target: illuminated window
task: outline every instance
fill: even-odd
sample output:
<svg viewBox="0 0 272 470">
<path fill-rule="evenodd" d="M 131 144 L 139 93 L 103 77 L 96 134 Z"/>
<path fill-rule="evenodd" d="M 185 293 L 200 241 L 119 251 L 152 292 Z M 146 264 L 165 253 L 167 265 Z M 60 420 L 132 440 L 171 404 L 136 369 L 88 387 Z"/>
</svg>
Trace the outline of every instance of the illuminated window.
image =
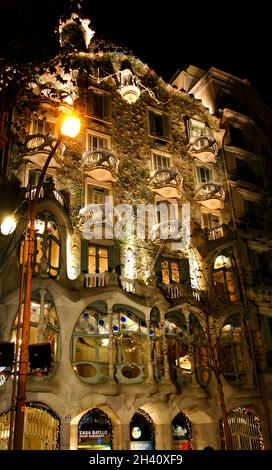
<svg viewBox="0 0 272 470">
<path fill-rule="evenodd" d="M 224 255 L 219 255 L 215 260 L 213 268 L 213 283 L 215 292 L 221 302 L 229 303 L 230 302 L 235 302 L 238 300 L 237 295 L 237 290 L 235 284 L 235 279 L 233 262 L 231 258 Z"/>
<path fill-rule="evenodd" d="M 83 380 L 92 383 L 104 381 L 109 374 L 109 363 L 110 359 L 109 340 L 109 335 L 112 334 L 114 343 L 114 353 L 115 375 L 118 382 L 126 381 L 132 380 L 137 383 L 143 382 L 145 377 L 144 372 L 148 360 L 147 341 L 147 329 L 145 321 L 133 313 L 124 308 L 120 308 L 112 314 L 112 330 L 110 333 L 110 319 L 106 311 L 100 311 L 95 307 L 89 305 L 80 316 L 75 326 L 72 339 L 73 347 L 72 361 L 74 369 Z M 150 328 L 150 335 L 155 335 L 155 327 Z"/>
<path fill-rule="evenodd" d="M 87 133 L 87 150 L 92 151 L 106 149 L 110 149 L 111 147 L 111 143 L 110 138 L 109 136 L 104 134 L 96 133 L 89 131 Z"/>
<path fill-rule="evenodd" d="M 91 273 L 102 273 L 106 271 L 108 271 L 108 249 L 104 247 L 96 245 L 89 245 L 88 250 L 88 272 Z"/>
<path fill-rule="evenodd" d="M 52 359 L 56 365 L 58 361 L 59 353 L 59 344 L 60 328 L 55 306 L 46 293 L 44 304 L 41 304 L 40 300 L 31 300 L 30 323 L 29 344 L 46 343 L 50 343 L 51 347 Z M 11 335 L 11 341 L 16 341 L 16 337 L 18 318 L 18 314 L 12 326 Z M 20 328 L 20 338 L 22 334 L 22 322 Z M 39 298 L 39 295 L 35 295 L 36 298 Z M 23 312 L 24 305 L 22 305 L 22 310 Z"/>
<path fill-rule="evenodd" d="M 219 357 L 224 377 L 233 385 L 240 386 L 245 382 L 247 365 L 246 360 L 249 350 L 243 350 L 246 343 L 246 338 L 244 338 L 240 317 L 233 315 L 226 320 L 222 329 L 220 342 Z"/>
<path fill-rule="evenodd" d="M 264 440 L 263 436 L 261 423 L 257 415 L 250 410 L 242 407 L 237 408 L 232 410 L 228 413 L 228 421 L 232 437 L 233 450 L 264 450 Z M 220 434 L 221 438 L 222 448 L 224 450 L 226 449 L 224 427 L 223 420 L 220 420 L 219 424 L 220 426 Z"/>
<path fill-rule="evenodd" d="M 160 153 L 154 152 L 152 152 L 152 170 L 155 171 L 161 169 L 169 168 L 170 166 L 170 157 Z"/>
<path fill-rule="evenodd" d="M 34 264 L 33 262 L 34 269 L 34 273 L 40 273 L 41 271 L 49 275 L 49 277 L 56 278 L 59 276 L 60 270 L 60 251 L 61 245 L 59 233 L 57 226 L 53 218 L 50 214 L 46 213 L 39 216 L 35 221 L 35 235 Z M 24 241 L 23 239 L 20 249 L 20 264 L 23 264 L 23 257 Z M 24 262 L 26 262 L 25 258 Z"/>
<path fill-rule="evenodd" d="M 212 173 L 211 169 L 205 166 L 198 166 L 196 167 L 197 175 L 197 181 L 199 184 L 208 182 L 212 180 Z"/>
<path fill-rule="evenodd" d="M 161 261 L 162 282 L 165 284 L 178 283 L 180 282 L 180 278 L 179 265 L 177 261 L 167 259 Z"/>
</svg>

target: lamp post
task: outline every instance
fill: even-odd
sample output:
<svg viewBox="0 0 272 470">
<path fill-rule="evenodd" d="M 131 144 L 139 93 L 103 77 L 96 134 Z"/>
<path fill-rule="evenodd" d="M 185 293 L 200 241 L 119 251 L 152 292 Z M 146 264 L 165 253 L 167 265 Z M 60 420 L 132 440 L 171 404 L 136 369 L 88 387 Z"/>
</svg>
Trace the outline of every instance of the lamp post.
<svg viewBox="0 0 272 470">
<path fill-rule="evenodd" d="M 34 256 L 35 244 L 35 229 L 36 207 L 42 185 L 43 184 L 45 175 L 51 160 L 62 140 L 63 136 L 74 137 L 79 133 L 80 127 L 80 120 L 74 116 L 69 116 L 64 121 L 61 129 L 61 133 L 55 145 L 50 152 L 46 160 L 41 172 L 33 199 L 31 199 L 31 191 L 29 191 L 28 210 L 28 216 L 26 226 L 25 244 L 27 247 L 25 252 L 27 256 L 26 269 L 26 276 L 25 283 L 22 282 L 21 287 L 25 286 L 24 307 L 22 319 L 22 335 L 20 349 L 20 358 L 18 378 L 16 407 L 15 408 L 14 444 L 13 448 L 16 450 L 23 450 L 23 445 L 25 412 L 26 394 L 26 387 L 28 367 L 28 348 L 30 327 L 31 305 L 32 269 L 32 265 Z M 16 375 L 14 375 L 14 381 L 16 381 Z M 22 292 L 20 292 L 20 299 L 22 296 Z M 4 232 L 1 225 L 2 234 Z M 11 233 L 11 230 L 6 233 Z M 24 270 L 24 265 L 21 269 Z"/>
</svg>

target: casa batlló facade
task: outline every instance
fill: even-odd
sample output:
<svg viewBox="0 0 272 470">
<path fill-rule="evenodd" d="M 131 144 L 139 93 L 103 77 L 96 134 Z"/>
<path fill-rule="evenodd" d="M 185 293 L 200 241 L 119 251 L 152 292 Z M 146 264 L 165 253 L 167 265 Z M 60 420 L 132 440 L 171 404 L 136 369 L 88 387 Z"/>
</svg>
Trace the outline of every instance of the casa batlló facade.
<svg viewBox="0 0 272 470">
<path fill-rule="evenodd" d="M 271 281 L 272 277 L 271 196 L 271 112 L 256 94 L 248 82 L 213 68 L 206 72 L 191 66 L 187 71 L 179 71 L 168 85 L 136 57 L 115 45 L 96 39 L 87 23 L 71 20 L 59 27 L 63 51 L 52 72 L 49 66 L 31 83 L 13 111 L 9 142 L 1 150 L 1 189 L 4 200 L 10 187 L 16 202 L 17 227 L 11 234 L 1 234 L 0 321 L 1 352 L 9 342 L 20 344 L 21 329 L 18 324 L 20 290 L 22 269 L 26 269 L 25 240 L 28 201 L 34 197 L 41 171 L 60 134 L 59 119 L 76 108 L 81 120 L 80 134 L 74 139 L 64 138 L 50 161 L 37 204 L 35 222 L 35 249 L 32 261 L 32 284 L 28 371 L 24 433 L 24 449 L 198 450 L 208 446 L 218 449 L 226 448 L 222 410 L 226 406 L 234 449 L 271 449 L 272 350 Z M 11 403 L 14 369 L 2 359 L 0 377 L 0 449 L 7 449 L 10 432 Z M 49 344 L 50 361 L 31 359 L 31 346 Z"/>
</svg>

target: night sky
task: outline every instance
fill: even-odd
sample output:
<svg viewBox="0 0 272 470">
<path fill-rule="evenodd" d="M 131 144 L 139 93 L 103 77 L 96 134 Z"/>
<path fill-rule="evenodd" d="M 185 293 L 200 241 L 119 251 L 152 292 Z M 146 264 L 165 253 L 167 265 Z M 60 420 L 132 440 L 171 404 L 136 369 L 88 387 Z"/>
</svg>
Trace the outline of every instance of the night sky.
<svg viewBox="0 0 272 470">
<path fill-rule="evenodd" d="M 243 10 L 237 11 L 237 3 L 241 8 L 241 2 L 218 2 L 214 5 L 207 1 L 200 6 L 195 2 L 140 0 L 118 0 L 114 1 L 102 0 L 82 0 L 82 13 L 91 19 L 91 26 L 96 31 L 96 35 L 125 46 L 150 67 L 168 83 L 177 69 L 185 69 L 191 64 L 208 70 L 212 65 L 243 78 L 247 78 L 271 107 L 270 84 L 271 79 L 267 67 L 271 68 L 271 31 L 270 18 L 266 11 L 257 8 L 255 3 L 251 8 L 248 3 L 242 2 Z M 28 42 L 27 48 L 34 57 L 43 54 L 50 54 L 50 49 L 56 38 L 52 32 L 61 10 L 68 10 L 72 0 L 0 0 L 0 58 L 10 54 L 22 58 L 22 44 Z"/>
</svg>

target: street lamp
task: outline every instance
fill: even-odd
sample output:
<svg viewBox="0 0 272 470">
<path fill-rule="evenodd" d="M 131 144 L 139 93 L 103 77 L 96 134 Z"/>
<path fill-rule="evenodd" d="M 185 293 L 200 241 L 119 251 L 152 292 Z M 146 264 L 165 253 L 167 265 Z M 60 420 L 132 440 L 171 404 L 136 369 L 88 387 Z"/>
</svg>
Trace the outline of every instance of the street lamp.
<svg viewBox="0 0 272 470">
<path fill-rule="evenodd" d="M 20 357 L 16 406 L 15 410 L 14 443 L 13 449 L 22 451 L 23 445 L 26 394 L 26 387 L 28 367 L 28 349 L 30 326 L 31 304 L 32 270 L 32 264 L 34 256 L 35 244 L 35 229 L 36 207 L 46 172 L 52 158 L 60 144 L 64 136 L 72 137 L 73 138 L 79 133 L 80 127 L 80 121 L 75 115 L 69 115 L 63 121 L 61 129 L 61 133 L 55 145 L 50 152 L 46 160 L 41 172 L 35 192 L 34 198 L 31 200 L 31 191 L 29 191 L 28 202 L 28 214 L 25 231 L 26 259 L 26 271 L 25 290 L 24 307 L 22 321 L 22 335 L 20 349 Z M 10 220 L 4 224 L 6 218 L 1 226 L 2 233 L 7 232 L 7 234 L 11 233 L 10 228 Z M 24 271 L 24 266 L 22 266 L 22 274 Z M 24 284 L 22 280 L 21 291 Z M 22 292 L 20 292 L 20 300 L 22 297 Z M 16 375 L 14 375 L 14 380 L 16 383 Z M 18 321 L 20 317 L 20 311 Z"/>
</svg>

